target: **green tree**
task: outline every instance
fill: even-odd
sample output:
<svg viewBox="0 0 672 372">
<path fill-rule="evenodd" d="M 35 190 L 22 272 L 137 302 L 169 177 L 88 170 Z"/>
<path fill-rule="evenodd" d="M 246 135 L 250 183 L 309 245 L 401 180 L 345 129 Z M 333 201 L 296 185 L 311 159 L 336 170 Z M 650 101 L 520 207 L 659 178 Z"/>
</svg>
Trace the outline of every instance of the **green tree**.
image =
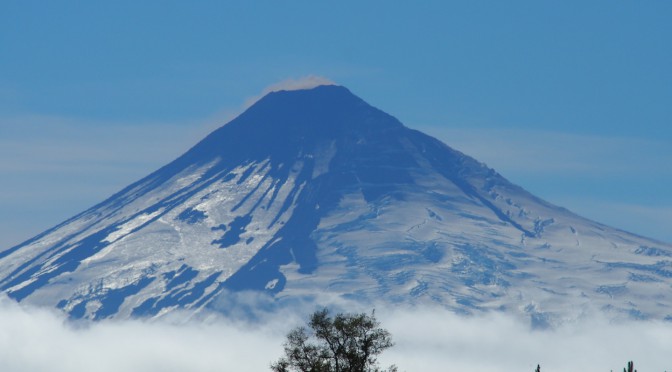
<svg viewBox="0 0 672 372">
<path fill-rule="evenodd" d="M 374 314 L 346 314 L 340 313 L 331 318 L 327 309 L 322 309 L 312 314 L 308 325 L 309 329 L 305 327 L 298 327 L 289 332 L 284 346 L 285 356 L 271 365 L 271 369 L 276 372 L 384 372 L 378 367 L 377 356 L 385 350 L 393 346 L 390 333 L 384 329 L 380 328 L 380 324 L 375 318 Z M 392 372 L 397 370 L 395 366 L 391 366 L 388 370 Z"/>
<path fill-rule="evenodd" d="M 631 360 L 627 365 L 627 369 L 625 368 L 622 370 L 625 372 L 637 372 L 636 368 L 635 370 L 634 368 L 634 364 Z"/>
</svg>

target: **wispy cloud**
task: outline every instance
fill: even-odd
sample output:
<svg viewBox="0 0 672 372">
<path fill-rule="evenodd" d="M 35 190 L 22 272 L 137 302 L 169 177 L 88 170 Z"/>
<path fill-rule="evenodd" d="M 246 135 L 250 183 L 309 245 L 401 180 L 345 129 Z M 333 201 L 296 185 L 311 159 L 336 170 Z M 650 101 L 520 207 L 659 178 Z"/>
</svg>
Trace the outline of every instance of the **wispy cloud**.
<svg viewBox="0 0 672 372">
<path fill-rule="evenodd" d="M 672 176 L 672 169 L 665 166 L 672 157 L 672 148 L 664 141 L 623 137 L 514 129 L 452 128 L 437 126 L 420 126 L 414 126 L 436 137 L 453 147 L 470 155 L 501 171 L 532 172 L 539 174 L 562 172 L 581 175 L 600 174 L 623 174 L 630 171 L 645 172 L 666 172 Z"/>
<path fill-rule="evenodd" d="M 102 122 L 46 116 L 24 116 L 26 117 L 4 118 L 0 119 L 0 172 L 16 171 L 33 172 L 55 172 L 86 169 L 114 164 L 130 165 L 135 167 L 153 165 L 168 158 L 174 158 L 193 145 L 200 135 L 199 123 L 190 124 L 182 123 L 140 123 Z"/>
<path fill-rule="evenodd" d="M 69 324 L 60 314 L 53 311 L 20 306 L 6 299 L 0 302 L 0 329 L 4 330 L 0 342 L 0 369 L 8 371 L 49 371 L 54 372 L 105 371 L 234 371 L 239 372 L 268 370 L 269 363 L 281 356 L 284 336 L 291 328 L 302 323 L 305 310 L 292 309 L 271 313 L 257 323 L 242 322 L 220 317 L 198 322 L 144 321 L 107 321 L 91 324 Z M 525 322 L 500 314 L 492 314 L 469 318 L 461 317 L 439 308 L 393 309 L 383 307 L 376 313 L 383 326 L 391 332 L 396 345 L 381 356 L 381 365 L 397 364 L 401 371 L 425 371 L 466 370 L 476 372 L 533 371 L 538 362 L 548 372 L 572 370 L 589 371 L 620 370 L 628 360 L 635 360 L 638 370 L 645 372 L 663 371 L 670 368 L 668 354 L 672 346 L 672 325 L 667 323 L 639 322 L 612 324 L 599 317 L 581 320 L 551 331 L 531 331 Z"/>
<path fill-rule="evenodd" d="M 591 219 L 632 232 L 665 241 L 672 241 L 669 223 L 672 216 L 672 198 L 663 185 L 672 184 L 672 168 L 668 165 L 672 156 L 672 146 L 662 140 L 513 129 L 453 128 L 433 126 L 415 126 L 453 147 L 485 163 L 509 179 L 541 197 Z"/>
<path fill-rule="evenodd" d="M 672 203 L 668 204 L 663 202 L 653 205 L 638 204 L 622 202 L 577 196 L 565 196 L 553 201 L 561 205 L 567 206 L 573 211 L 583 216 L 605 224 L 647 237 L 651 237 L 672 244 L 672 232 L 669 227 L 672 220 Z"/>
<path fill-rule="evenodd" d="M 23 116 L 19 117 L 0 118 L 0 229 L 0 248 L 6 248 L 28 238 L 97 203 L 129 184 L 143 177 L 179 156 L 204 136 L 210 128 L 202 122 L 190 123 L 137 123 L 103 122 L 47 116 Z"/>
</svg>

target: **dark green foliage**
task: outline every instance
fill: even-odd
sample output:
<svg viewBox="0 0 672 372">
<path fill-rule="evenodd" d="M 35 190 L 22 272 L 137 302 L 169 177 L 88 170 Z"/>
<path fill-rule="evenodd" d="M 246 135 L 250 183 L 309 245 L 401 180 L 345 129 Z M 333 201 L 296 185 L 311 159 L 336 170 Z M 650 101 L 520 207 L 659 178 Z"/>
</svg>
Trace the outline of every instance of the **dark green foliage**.
<svg viewBox="0 0 672 372">
<path fill-rule="evenodd" d="M 287 372 L 291 371 L 310 372 L 383 372 L 378 366 L 376 356 L 389 347 L 393 346 L 389 332 L 379 327 L 379 322 L 375 319 L 374 314 L 337 314 L 334 318 L 330 317 L 327 309 L 323 309 L 312 314 L 309 323 L 309 330 L 304 327 L 298 327 L 290 332 L 284 345 L 285 356 L 271 365 L 271 369 L 276 372 Z M 396 367 L 392 366 L 389 371 L 396 371 Z"/>
<path fill-rule="evenodd" d="M 631 360 L 627 365 L 627 369 L 625 368 L 622 370 L 625 372 L 637 372 L 636 368 L 635 370 L 634 368 L 634 364 Z"/>
</svg>

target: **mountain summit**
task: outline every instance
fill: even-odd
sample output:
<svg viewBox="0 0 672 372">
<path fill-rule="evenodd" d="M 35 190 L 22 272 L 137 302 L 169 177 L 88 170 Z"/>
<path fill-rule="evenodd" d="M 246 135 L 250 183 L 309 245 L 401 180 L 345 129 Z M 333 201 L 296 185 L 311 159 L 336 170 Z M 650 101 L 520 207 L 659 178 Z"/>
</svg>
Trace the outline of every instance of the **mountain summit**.
<svg viewBox="0 0 672 372">
<path fill-rule="evenodd" d="M 402 303 L 436 303 L 462 313 L 496 310 L 527 314 L 538 325 L 600 308 L 615 317 L 672 319 L 672 247 L 595 223 L 535 197 L 485 165 L 420 132 L 405 127 L 397 119 L 367 104 L 344 87 L 331 85 L 302 90 L 269 93 L 234 120 L 216 130 L 176 160 L 88 210 L 22 244 L 0 252 L 0 289 L 18 301 L 57 307 L 76 318 L 145 317 L 160 316 L 176 309 L 198 310 L 210 307 L 227 293 L 245 290 L 266 292 L 278 298 L 310 298 L 322 293 L 362 301 Z"/>
</svg>

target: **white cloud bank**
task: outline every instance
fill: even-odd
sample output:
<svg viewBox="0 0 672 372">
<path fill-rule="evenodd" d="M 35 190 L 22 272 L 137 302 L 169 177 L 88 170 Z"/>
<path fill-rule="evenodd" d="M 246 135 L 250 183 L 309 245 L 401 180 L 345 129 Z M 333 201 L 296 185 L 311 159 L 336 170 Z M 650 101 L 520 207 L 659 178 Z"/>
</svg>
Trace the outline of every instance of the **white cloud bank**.
<svg viewBox="0 0 672 372">
<path fill-rule="evenodd" d="M 107 321 L 79 326 L 66 323 L 62 315 L 43 309 L 25 308 L 5 299 L 0 304 L 0 371 L 28 371 L 72 372 L 87 371 L 163 372 L 172 371 L 267 371 L 270 363 L 281 356 L 284 334 L 298 323 L 300 311 L 290 314 L 286 309 L 267 316 L 258 325 L 222 319 L 200 323 L 175 324 L 164 321 L 150 323 L 138 321 Z M 672 348 L 672 324 L 642 322 L 612 325 L 602 320 L 583 321 L 552 331 L 530 331 L 527 325 L 506 316 L 493 314 L 474 318 L 464 318 L 440 309 L 392 310 L 381 308 L 376 314 L 383 327 L 391 332 L 396 345 L 380 357 L 382 365 L 396 364 L 401 371 L 435 371 L 458 370 L 476 372 L 533 371 L 538 362 L 544 372 L 563 371 L 598 371 L 621 370 L 631 358 L 640 372 L 661 372 L 672 368 L 669 352 Z"/>
<path fill-rule="evenodd" d="M 70 372 L 91 371 L 103 372 L 136 371 L 148 372 L 219 371 L 266 371 L 272 358 L 281 355 L 282 334 L 271 330 L 255 329 L 247 325 L 235 325 L 222 320 L 214 323 L 181 325 L 165 323 L 151 323 L 136 321 L 116 321 L 102 322 L 82 327 L 66 323 L 61 315 L 44 309 L 22 308 L 5 300 L 0 307 L 0 370 L 17 372 L 30 371 Z"/>
<path fill-rule="evenodd" d="M 383 360 L 388 363 L 394 362 L 404 371 L 444 371 L 451 370 L 475 372 L 533 371 L 538 363 L 544 372 L 577 371 L 620 371 L 630 359 L 640 372 L 660 372 L 671 369 L 672 365 L 669 355 L 672 345 L 672 325 L 652 322 L 632 322 L 620 324 L 612 324 L 599 317 L 565 325 L 555 330 L 531 331 L 528 325 L 508 316 L 496 314 L 465 318 L 437 310 L 425 310 L 393 312 L 380 318 L 396 339 L 397 345 Z"/>
</svg>

